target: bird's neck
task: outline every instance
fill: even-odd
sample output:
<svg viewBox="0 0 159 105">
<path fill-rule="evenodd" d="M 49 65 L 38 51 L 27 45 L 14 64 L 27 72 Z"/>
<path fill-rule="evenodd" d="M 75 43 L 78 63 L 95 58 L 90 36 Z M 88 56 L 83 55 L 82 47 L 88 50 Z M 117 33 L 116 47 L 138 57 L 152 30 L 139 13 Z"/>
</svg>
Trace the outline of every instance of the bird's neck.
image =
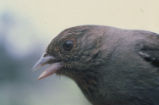
<svg viewBox="0 0 159 105">
<path fill-rule="evenodd" d="M 77 73 L 77 72 L 70 76 L 77 84 L 79 86 L 83 93 L 90 102 L 92 102 L 97 99 L 94 98 L 98 95 L 95 94 L 99 92 L 98 91 L 99 87 L 98 87 L 100 82 L 98 82 L 100 78 L 99 79 L 100 75 L 97 71 L 99 70 L 85 70 L 87 71 L 82 71 Z"/>
</svg>

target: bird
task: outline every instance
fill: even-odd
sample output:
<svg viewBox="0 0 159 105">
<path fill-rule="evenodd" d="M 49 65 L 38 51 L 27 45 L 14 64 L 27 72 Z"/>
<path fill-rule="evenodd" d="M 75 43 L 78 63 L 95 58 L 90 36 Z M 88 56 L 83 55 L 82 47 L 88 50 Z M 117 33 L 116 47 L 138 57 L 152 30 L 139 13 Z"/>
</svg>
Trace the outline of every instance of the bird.
<svg viewBox="0 0 159 105">
<path fill-rule="evenodd" d="M 45 65 L 49 65 L 48 66 L 45 71 L 39 76 L 39 80 L 47 77 L 53 74 L 61 75 L 66 76 L 74 80 L 77 85 L 81 90 L 84 95 L 89 101 L 92 105 L 159 105 L 159 34 L 150 31 L 134 29 L 124 29 L 110 26 L 94 25 L 80 25 L 68 28 L 59 33 L 49 44 L 39 60 L 34 67 L 36 70 Z"/>
</svg>

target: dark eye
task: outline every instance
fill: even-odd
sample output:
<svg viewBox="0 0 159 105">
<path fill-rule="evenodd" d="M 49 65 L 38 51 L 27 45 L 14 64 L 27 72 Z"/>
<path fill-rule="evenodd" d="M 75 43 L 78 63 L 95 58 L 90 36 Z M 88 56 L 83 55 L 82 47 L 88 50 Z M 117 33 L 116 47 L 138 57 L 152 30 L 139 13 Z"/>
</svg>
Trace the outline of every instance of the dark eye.
<svg viewBox="0 0 159 105">
<path fill-rule="evenodd" d="M 69 51 L 73 48 L 73 41 L 71 40 L 66 40 L 63 44 L 63 46 L 64 50 Z"/>
</svg>

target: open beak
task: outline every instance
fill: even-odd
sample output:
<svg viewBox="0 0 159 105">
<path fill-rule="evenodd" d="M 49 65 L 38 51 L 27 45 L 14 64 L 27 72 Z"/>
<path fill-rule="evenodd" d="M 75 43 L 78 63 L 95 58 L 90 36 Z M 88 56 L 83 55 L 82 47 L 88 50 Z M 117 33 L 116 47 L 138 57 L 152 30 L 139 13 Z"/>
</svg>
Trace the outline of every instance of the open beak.
<svg viewBox="0 0 159 105">
<path fill-rule="evenodd" d="M 33 67 L 34 70 L 37 70 L 43 66 L 49 64 L 49 67 L 47 68 L 46 69 L 44 72 L 42 72 L 38 78 L 38 80 L 45 78 L 55 73 L 62 68 L 62 63 L 60 62 L 55 62 L 56 60 L 56 58 L 52 56 L 49 55 L 45 56 L 43 56 L 47 54 L 43 54 L 41 57 Z M 52 62 L 54 63 L 49 63 Z"/>
</svg>

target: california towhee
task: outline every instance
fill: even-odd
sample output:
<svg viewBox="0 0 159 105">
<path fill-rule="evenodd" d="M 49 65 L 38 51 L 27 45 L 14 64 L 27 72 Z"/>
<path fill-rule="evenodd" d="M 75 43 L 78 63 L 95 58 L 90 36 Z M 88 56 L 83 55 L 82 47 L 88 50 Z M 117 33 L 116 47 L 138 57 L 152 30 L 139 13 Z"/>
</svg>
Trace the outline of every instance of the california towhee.
<svg viewBox="0 0 159 105">
<path fill-rule="evenodd" d="M 69 77 L 73 79 L 78 85 L 81 89 L 83 93 L 90 102 L 94 105 L 159 105 L 159 34 L 147 31 L 141 30 L 129 30 L 116 28 L 107 26 L 86 25 L 84 26 L 78 26 L 69 28 L 60 33 L 57 37 L 54 38 L 48 46 L 46 50 L 41 58 L 35 66 L 36 68 L 42 66 L 46 64 L 51 64 L 38 78 L 41 79 L 55 73 L 59 75 L 64 75 Z"/>
</svg>

